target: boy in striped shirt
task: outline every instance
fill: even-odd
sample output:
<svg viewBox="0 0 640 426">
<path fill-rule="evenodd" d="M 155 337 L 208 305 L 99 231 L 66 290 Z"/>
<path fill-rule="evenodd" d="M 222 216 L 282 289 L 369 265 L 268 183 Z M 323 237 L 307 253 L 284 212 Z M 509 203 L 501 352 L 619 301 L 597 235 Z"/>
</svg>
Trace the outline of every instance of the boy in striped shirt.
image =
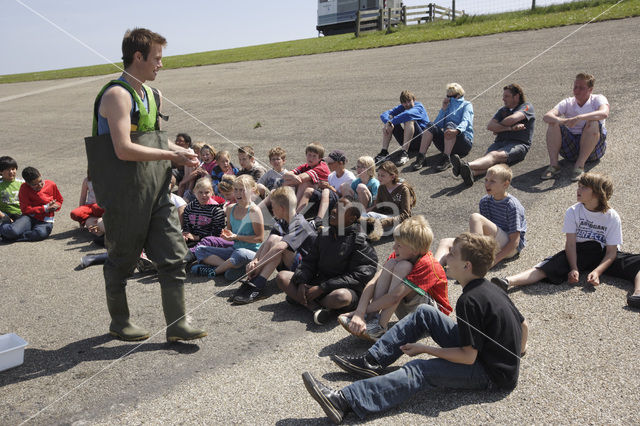
<svg viewBox="0 0 640 426">
<path fill-rule="evenodd" d="M 487 194 L 479 202 L 479 213 L 473 213 L 470 218 L 469 223 L 470 232 L 492 237 L 496 240 L 499 250 L 495 257 L 493 267 L 502 260 L 511 258 L 519 254 L 526 244 L 525 236 L 527 228 L 524 208 L 517 198 L 507 193 L 512 177 L 512 170 L 505 164 L 497 164 L 487 170 L 485 181 L 485 187 Z M 453 243 L 453 238 L 446 238 L 441 240 L 435 254 L 436 259 L 444 266 L 446 261 L 446 255 Z"/>
</svg>

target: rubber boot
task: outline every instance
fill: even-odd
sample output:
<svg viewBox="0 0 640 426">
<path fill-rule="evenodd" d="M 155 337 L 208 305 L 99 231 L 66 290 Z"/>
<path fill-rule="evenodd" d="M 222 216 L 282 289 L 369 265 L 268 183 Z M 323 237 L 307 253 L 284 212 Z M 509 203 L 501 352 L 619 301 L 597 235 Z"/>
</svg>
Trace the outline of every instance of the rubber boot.
<svg viewBox="0 0 640 426">
<path fill-rule="evenodd" d="M 149 339 L 150 335 L 149 332 L 135 325 L 129 320 L 130 316 L 128 306 L 125 289 L 111 291 L 107 290 L 107 304 L 111 319 L 111 323 L 109 329 L 109 334 L 124 341 L 136 341 Z"/>
<path fill-rule="evenodd" d="M 162 304 L 167 325 L 166 338 L 168 342 L 176 342 L 182 340 L 191 340 L 201 338 L 207 336 L 207 332 L 203 330 L 194 328 L 189 325 L 186 319 L 186 314 L 184 294 L 184 285 L 177 285 L 175 286 L 161 286 Z"/>
</svg>

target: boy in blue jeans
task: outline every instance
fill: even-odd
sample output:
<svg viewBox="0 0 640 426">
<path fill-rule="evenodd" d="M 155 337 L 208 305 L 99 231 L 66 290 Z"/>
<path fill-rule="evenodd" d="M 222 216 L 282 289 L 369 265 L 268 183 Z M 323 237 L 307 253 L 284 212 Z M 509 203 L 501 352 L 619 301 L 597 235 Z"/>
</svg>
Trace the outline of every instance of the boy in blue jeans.
<svg viewBox="0 0 640 426">
<path fill-rule="evenodd" d="M 26 167 L 22 172 L 22 176 L 25 181 L 20 187 L 18 197 L 23 215 L 10 224 L 3 224 L 0 228 L 0 233 L 3 239 L 10 241 L 38 241 L 46 239 L 52 231 L 55 211 L 59 211 L 63 202 L 63 198 L 54 182 L 43 179 L 39 171 L 33 167 Z"/>
<path fill-rule="evenodd" d="M 369 414 L 385 411 L 401 403 L 419 391 L 445 388 L 477 390 L 497 389 L 512 390 L 517 384 L 521 355 L 526 349 L 528 324 L 507 295 L 483 277 L 493 263 L 496 246 L 494 238 L 464 232 L 456 238 L 447 258 L 447 274 L 449 278 L 457 280 L 462 287 L 462 294 L 456 303 L 457 323 L 434 307 L 426 304 L 420 305 L 416 311 L 399 322 L 385 334 L 361 357 L 331 356 L 332 360 L 345 371 L 368 379 L 358 381 L 338 391 L 331 389 L 306 372 L 302 375 L 305 386 L 333 423 L 339 424 L 348 412 L 353 411 L 362 419 Z M 413 360 L 397 370 L 386 374 L 386 368 L 401 357 L 403 353 L 411 357 L 425 353 L 435 358 Z M 431 336 L 438 346 L 416 342 L 427 335 Z"/>
</svg>

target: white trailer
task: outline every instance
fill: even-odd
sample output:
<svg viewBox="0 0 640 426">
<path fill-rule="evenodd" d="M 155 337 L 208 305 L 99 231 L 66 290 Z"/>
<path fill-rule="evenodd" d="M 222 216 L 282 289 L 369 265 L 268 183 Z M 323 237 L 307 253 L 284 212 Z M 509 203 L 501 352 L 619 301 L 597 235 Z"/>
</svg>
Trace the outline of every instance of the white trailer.
<svg viewBox="0 0 640 426">
<path fill-rule="evenodd" d="M 400 8 L 402 4 L 401 0 L 318 0 L 318 19 L 317 30 L 325 35 L 331 35 L 351 32 L 355 32 L 356 13 L 358 10 L 362 11 L 383 9 L 388 8 Z"/>
</svg>

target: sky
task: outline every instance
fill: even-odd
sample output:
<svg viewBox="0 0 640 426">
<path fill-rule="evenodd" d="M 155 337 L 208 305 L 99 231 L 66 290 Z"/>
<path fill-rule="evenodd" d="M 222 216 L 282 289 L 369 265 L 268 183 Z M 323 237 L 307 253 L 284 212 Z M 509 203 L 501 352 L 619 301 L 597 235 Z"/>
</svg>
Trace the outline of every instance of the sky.
<svg viewBox="0 0 640 426">
<path fill-rule="evenodd" d="M 161 34 L 169 41 L 163 55 L 167 56 L 317 37 L 317 0 L 236 0 L 136 1 L 111 0 L 107 1 L 75 0 L 0 0 L 0 75 L 94 65 L 121 61 L 120 42 L 127 28 L 145 27 Z M 532 0 L 456 0 L 456 8 L 473 13 L 490 13 L 529 7 Z M 404 0 L 405 5 L 425 5 L 433 0 Z M 452 0 L 435 0 L 438 5 L 450 6 Z M 539 5 L 560 2 L 556 0 L 536 0 Z"/>
</svg>

